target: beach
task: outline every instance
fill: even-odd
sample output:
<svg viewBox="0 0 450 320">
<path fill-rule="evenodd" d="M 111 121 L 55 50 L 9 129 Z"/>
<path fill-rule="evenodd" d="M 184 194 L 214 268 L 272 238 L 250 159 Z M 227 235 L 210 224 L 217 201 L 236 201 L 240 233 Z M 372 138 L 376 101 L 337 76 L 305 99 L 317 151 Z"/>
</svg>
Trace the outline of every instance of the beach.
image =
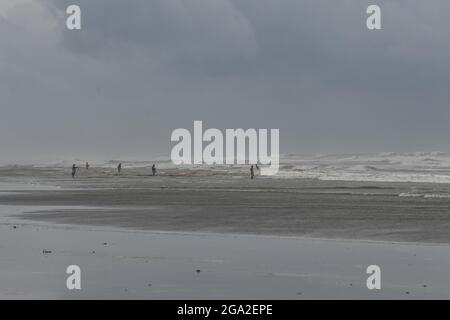
<svg viewBox="0 0 450 320">
<path fill-rule="evenodd" d="M 450 220 L 448 213 L 450 198 L 443 196 L 424 196 L 428 194 L 446 195 L 450 186 L 445 183 L 394 181 L 350 181 L 303 178 L 257 177 L 250 181 L 245 169 L 197 169 L 163 168 L 153 177 L 148 166 L 126 167 L 119 176 L 112 165 L 79 170 L 75 179 L 71 179 L 69 167 L 25 166 L 3 166 L 0 170 L 0 245 L 2 252 L 0 259 L 0 297 L 10 299 L 36 298 L 93 299 L 337 299 L 450 299 L 450 279 L 445 275 L 450 266 Z M 82 273 L 82 290 L 66 289 L 66 268 L 70 265 L 79 265 Z M 369 290 L 366 285 L 368 265 L 380 265 L 382 275 L 381 290 Z"/>
<path fill-rule="evenodd" d="M 446 273 L 450 265 L 450 249 L 446 246 L 436 246 L 346 241 L 337 241 L 255 236 L 206 234 L 137 232 L 59 227 L 20 225 L 14 230 L 12 226 L 1 226 L 0 238 L 2 251 L 0 279 L 1 283 L 0 297 L 4 299 L 449 299 L 450 282 Z M 368 290 L 366 286 L 366 267 L 373 264 L 379 265 L 382 271 L 381 290 Z M 66 268 L 70 265 L 78 265 L 81 270 L 81 290 L 67 290 L 66 285 Z"/>
</svg>

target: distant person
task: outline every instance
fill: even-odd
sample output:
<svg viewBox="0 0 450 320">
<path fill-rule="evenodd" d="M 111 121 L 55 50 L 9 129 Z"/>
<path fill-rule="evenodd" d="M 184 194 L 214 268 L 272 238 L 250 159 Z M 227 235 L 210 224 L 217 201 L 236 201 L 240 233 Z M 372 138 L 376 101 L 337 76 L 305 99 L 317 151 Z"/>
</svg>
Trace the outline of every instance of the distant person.
<svg viewBox="0 0 450 320">
<path fill-rule="evenodd" d="M 254 177 L 254 167 L 252 164 L 250 169 L 251 179 L 255 178 Z"/>
<path fill-rule="evenodd" d="M 260 169 L 258 165 L 259 164 L 255 164 L 256 170 L 258 170 L 259 172 Z"/>
<path fill-rule="evenodd" d="M 76 172 L 78 168 L 75 164 L 73 164 L 72 169 L 72 178 L 74 178 L 76 174 Z"/>
<path fill-rule="evenodd" d="M 86 165 L 86 170 L 89 170 L 90 165 L 89 164 L 87 161 L 86 163 L 85 167 Z"/>
<path fill-rule="evenodd" d="M 152 166 L 152 175 L 155 176 L 156 174 L 156 167 L 154 163 Z"/>
<path fill-rule="evenodd" d="M 120 174 L 122 169 L 122 165 L 120 162 L 117 168 L 119 174 Z"/>
</svg>

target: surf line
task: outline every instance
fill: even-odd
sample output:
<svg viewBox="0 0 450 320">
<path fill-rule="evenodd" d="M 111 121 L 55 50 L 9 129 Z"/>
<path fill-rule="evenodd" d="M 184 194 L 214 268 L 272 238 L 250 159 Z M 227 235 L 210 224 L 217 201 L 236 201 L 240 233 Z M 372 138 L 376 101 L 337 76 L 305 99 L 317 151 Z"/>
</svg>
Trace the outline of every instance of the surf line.
<svg viewBox="0 0 450 320">
<path fill-rule="evenodd" d="M 210 165 L 215 164 L 255 164 L 259 163 L 267 166 L 261 168 L 261 175 L 274 175 L 278 173 L 279 165 L 279 129 L 270 129 L 270 146 L 268 140 L 268 129 L 225 129 L 225 135 L 221 130 L 214 128 L 210 128 L 203 132 L 203 121 L 194 121 L 193 138 L 189 129 L 181 128 L 173 130 L 171 137 L 171 142 L 179 142 L 172 148 L 171 155 L 171 159 L 173 163 L 177 165 L 184 164 L 206 164 Z M 270 148 L 270 156 L 268 153 L 269 146 Z"/>
</svg>

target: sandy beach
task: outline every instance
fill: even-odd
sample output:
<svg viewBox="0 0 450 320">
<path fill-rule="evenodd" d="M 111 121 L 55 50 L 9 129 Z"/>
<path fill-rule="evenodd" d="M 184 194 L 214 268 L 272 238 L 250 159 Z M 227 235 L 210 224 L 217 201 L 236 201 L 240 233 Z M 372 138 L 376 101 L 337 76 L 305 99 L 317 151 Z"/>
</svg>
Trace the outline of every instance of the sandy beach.
<svg viewBox="0 0 450 320">
<path fill-rule="evenodd" d="M 309 179 L 283 179 L 260 177 L 252 181 L 239 172 L 230 175 L 206 171 L 163 170 L 156 178 L 147 174 L 148 168 L 129 169 L 119 176 L 111 169 L 99 168 L 81 172 L 77 179 L 71 179 L 66 168 L 5 167 L 1 170 L 0 214 L 1 218 L 0 297 L 10 299 L 35 298 L 102 299 L 325 299 L 450 299 L 450 285 L 446 272 L 450 266 L 449 227 L 450 220 L 446 214 L 450 199 L 397 196 L 405 192 L 434 187 L 428 184 L 328 181 Z M 66 267 L 73 264 L 79 265 L 82 271 L 82 289 L 70 291 L 66 287 Z M 368 290 L 366 268 L 373 264 L 380 265 L 382 272 L 382 290 Z M 440 192 L 449 186 L 439 185 Z"/>
<path fill-rule="evenodd" d="M 275 237 L 207 234 L 135 232 L 100 229 L 20 225 L 15 229 L 11 226 L 2 225 L 0 236 L 2 252 L 0 277 L 1 287 L 0 297 L 8 299 L 221 299 L 450 299 L 450 284 L 446 272 L 450 266 L 450 248 L 446 246 L 433 246 L 366 242 L 317 240 Z M 366 286 L 366 267 L 377 263 L 382 269 L 382 290 L 368 290 Z M 81 267 L 81 290 L 66 290 L 66 267 L 75 264 Z"/>
</svg>

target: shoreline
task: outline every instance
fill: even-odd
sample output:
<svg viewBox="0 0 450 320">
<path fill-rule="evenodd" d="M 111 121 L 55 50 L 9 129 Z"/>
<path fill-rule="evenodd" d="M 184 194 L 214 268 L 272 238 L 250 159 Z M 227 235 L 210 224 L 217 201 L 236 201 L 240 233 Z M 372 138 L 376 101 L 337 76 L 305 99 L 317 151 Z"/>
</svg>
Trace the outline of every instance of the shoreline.
<svg viewBox="0 0 450 320">
<path fill-rule="evenodd" d="M 320 181 L 250 181 L 245 179 L 198 177 L 172 177 L 160 176 L 149 178 L 122 176 L 108 179 L 83 177 L 73 180 L 66 177 L 33 176 L 33 184 L 24 186 L 24 177 L 19 183 L 0 184 L 0 205 L 23 207 L 22 213 L 17 218 L 54 224 L 109 227 L 139 231 L 148 231 L 182 233 L 230 234 L 315 239 L 321 239 L 445 245 L 450 243 L 450 216 L 446 213 L 450 203 L 448 198 L 396 197 L 391 196 L 403 192 L 416 192 L 417 185 L 399 184 L 365 184 L 342 182 L 324 183 Z M 430 185 L 419 186 L 427 191 Z M 7 190 L 19 190 L 13 194 Z"/>
<path fill-rule="evenodd" d="M 190 231 L 160 230 L 149 230 L 135 229 L 124 227 L 117 227 L 105 225 L 96 225 L 77 223 L 79 224 L 65 224 L 56 222 L 35 220 L 21 216 L 28 213 L 37 214 L 42 211 L 32 212 L 23 212 L 17 215 L 9 216 L 9 217 L 18 219 L 7 223 L 0 223 L 3 225 L 12 225 L 39 226 L 51 228 L 71 229 L 83 231 L 89 231 L 93 232 L 98 231 L 126 233 L 139 234 L 146 234 L 188 236 L 209 237 L 207 236 L 222 237 L 259 238 L 272 239 L 300 240 L 303 241 L 318 241 L 358 243 L 377 244 L 423 246 L 432 246 L 445 247 L 450 246 L 450 243 L 426 242 L 418 242 L 398 241 L 363 239 L 339 238 L 326 238 L 290 235 L 239 233 L 206 232 Z M 0 205 L 0 210 L 2 209 L 3 205 Z M 79 209 L 87 209 L 81 207 Z M 109 209 L 105 207 L 104 209 Z"/>
</svg>

